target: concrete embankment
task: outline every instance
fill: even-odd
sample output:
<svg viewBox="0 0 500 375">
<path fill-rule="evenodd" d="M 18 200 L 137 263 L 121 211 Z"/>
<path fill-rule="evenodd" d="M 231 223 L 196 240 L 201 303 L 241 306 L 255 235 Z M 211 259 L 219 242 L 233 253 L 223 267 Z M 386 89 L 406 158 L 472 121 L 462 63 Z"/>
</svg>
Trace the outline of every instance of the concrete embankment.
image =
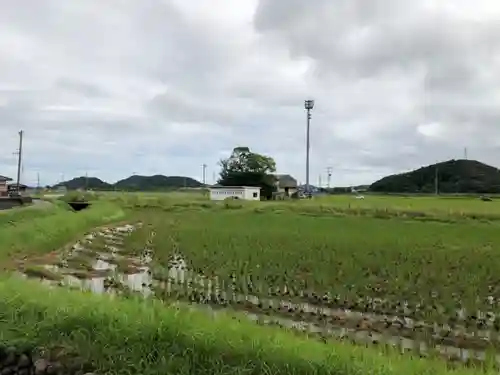
<svg viewBox="0 0 500 375">
<path fill-rule="evenodd" d="M 0 210 L 4 210 L 31 204 L 33 201 L 31 197 L 9 198 L 11 197 L 3 197 L 1 198 L 0 199 Z"/>
</svg>

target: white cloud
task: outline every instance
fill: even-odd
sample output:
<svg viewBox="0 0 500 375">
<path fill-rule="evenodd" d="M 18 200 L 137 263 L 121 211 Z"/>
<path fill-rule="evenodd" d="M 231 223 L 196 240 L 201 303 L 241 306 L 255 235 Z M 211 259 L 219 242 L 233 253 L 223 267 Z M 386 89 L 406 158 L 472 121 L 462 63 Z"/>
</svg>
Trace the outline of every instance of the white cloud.
<svg viewBox="0 0 500 375">
<path fill-rule="evenodd" d="M 499 166 L 500 110 L 498 89 L 500 82 L 500 5 L 496 2 L 459 0 L 402 2 L 394 0 L 317 0 L 313 3 L 295 0 L 268 0 L 237 2 L 226 0 L 144 0 L 72 0 L 30 0 L 5 4 L 0 13 L 0 131 L 4 152 L 0 159 L 0 173 L 14 176 L 18 129 L 25 129 L 24 181 L 34 183 L 39 172 L 43 184 L 88 173 L 112 182 L 135 172 L 142 174 L 190 175 L 201 180 L 203 162 L 209 165 L 207 176 L 211 177 L 218 160 L 239 144 L 275 156 L 279 170 L 305 181 L 305 117 L 303 99 L 315 98 L 311 130 L 311 182 L 321 173 L 326 182 L 326 167 L 333 166 L 332 185 L 368 183 L 383 175 L 453 157 L 460 158 L 464 147 L 469 147 L 469 156 Z"/>
</svg>

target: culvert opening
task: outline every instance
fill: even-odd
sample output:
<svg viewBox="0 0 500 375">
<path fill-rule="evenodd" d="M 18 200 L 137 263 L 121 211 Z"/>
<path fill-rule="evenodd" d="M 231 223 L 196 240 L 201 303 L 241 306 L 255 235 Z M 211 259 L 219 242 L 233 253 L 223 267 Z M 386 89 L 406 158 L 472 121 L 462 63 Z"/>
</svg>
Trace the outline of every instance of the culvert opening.
<svg viewBox="0 0 500 375">
<path fill-rule="evenodd" d="M 69 205 L 73 210 L 78 212 L 87 208 L 92 204 L 88 202 L 68 202 Z"/>
</svg>

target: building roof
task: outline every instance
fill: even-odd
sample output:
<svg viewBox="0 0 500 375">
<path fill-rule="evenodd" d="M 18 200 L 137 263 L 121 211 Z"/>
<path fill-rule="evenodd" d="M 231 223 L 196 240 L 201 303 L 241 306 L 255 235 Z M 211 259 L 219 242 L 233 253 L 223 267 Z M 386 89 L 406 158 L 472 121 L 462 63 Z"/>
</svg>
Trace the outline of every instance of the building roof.
<svg viewBox="0 0 500 375">
<path fill-rule="evenodd" d="M 17 183 L 13 182 L 7 185 L 10 187 L 15 188 L 17 187 Z M 21 188 L 27 188 L 28 186 L 24 184 L 20 183 L 19 186 Z"/>
<path fill-rule="evenodd" d="M 281 175 L 277 175 L 278 180 L 277 185 L 278 183 L 279 188 L 297 188 L 297 180 L 290 175 L 286 174 L 279 174 Z"/>
<path fill-rule="evenodd" d="M 3 182 L 12 181 L 12 179 L 8 177 L 0 175 L 0 182 Z"/>
<path fill-rule="evenodd" d="M 250 188 L 257 189 L 261 189 L 260 187 L 250 186 L 226 186 L 218 185 L 214 185 L 209 187 L 211 189 L 241 189 Z"/>
</svg>

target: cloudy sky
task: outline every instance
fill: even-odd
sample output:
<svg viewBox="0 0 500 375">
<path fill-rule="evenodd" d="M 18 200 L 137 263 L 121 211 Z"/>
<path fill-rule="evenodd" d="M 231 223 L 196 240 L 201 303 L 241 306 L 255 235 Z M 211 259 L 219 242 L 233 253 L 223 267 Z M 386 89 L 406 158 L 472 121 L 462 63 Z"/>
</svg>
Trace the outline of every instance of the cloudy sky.
<svg viewBox="0 0 500 375">
<path fill-rule="evenodd" d="M 301 181 L 305 181 L 305 126 L 304 99 L 315 99 L 311 129 L 311 182 L 316 183 L 320 174 L 326 180 L 326 167 L 333 167 L 332 185 L 367 183 L 385 175 L 452 158 L 463 158 L 465 146 L 469 157 L 500 167 L 500 4 L 493 0 L 306 0 L 106 0 L 0 0 L 0 174 L 15 177 L 18 130 L 25 130 L 23 182 L 45 184 L 86 174 L 112 182 L 133 174 L 187 175 L 201 180 L 202 164 L 207 164 L 207 182 L 211 182 L 219 159 L 228 155 L 234 146 L 244 146 L 275 157 L 279 172 L 292 174 Z"/>
</svg>

